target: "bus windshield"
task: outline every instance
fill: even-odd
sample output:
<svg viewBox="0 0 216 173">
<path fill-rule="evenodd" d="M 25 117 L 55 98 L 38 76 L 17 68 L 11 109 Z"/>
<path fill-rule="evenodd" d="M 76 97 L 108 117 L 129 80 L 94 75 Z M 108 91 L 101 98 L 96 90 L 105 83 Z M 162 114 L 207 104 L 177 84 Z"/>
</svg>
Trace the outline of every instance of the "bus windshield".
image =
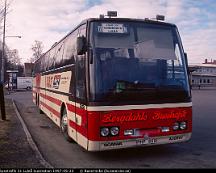
<svg viewBox="0 0 216 173">
<path fill-rule="evenodd" d="M 91 43 L 93 50 L 93 62 L 90 66 L 90 96 L 91 101 L 100 102 L 126 102 L 129 104 L 135 103 L 136 101 L 141 103 L 146 102 L 152 103 L 159 102 L 177 102 L 182 101 L 190 97 L 189 87 L 185 62 L 183 58 L 183 52 L 182 48 L 176 27 L 169 25 L 162 25 L 139 22 L 91 22 Z"/>
</svg>

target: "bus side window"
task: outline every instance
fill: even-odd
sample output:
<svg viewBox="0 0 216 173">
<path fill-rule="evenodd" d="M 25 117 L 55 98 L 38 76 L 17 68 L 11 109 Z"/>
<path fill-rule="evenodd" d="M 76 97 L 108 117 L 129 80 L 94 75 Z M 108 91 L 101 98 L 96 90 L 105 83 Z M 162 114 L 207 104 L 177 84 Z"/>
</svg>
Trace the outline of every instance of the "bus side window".
<svg viewBox="0 0 216 173">
<path fill-rule="evenodd" d="M 55 63 L 57 48 L 56 47 L 54 48 L 51 50 L 50 49 L 50 53 L 47 64 L 47 70 L 49 70 L 54 69 L 55 65 Z"/>
<path fill-rule="evenodd" d="M 87 37 L 86 36 L 86 24 L 85 24 L 81 26 L 80 27 L 78 31 L 78 36 L 82 37 L 81 36 Z"/>
<path fill-rule="evenodd" d="M 63 66 L 71 64 L 74 64 L 74 57 L 76 50 L 76 42 L 77 34 L 77 30 L 74 30 L 76 31 L 72 31 L 74 32 L 70 34 L 66 39 L 64 43 L 64 51 L 62 60 L 61 65 Z"/>
<path fill-rule="evenodd" d="M 40 72 L 42 72 L 46 71 L 46 62 L 45 64 L 46 60 L 45 55 L 46 54 L 42 55 L 40 65 L 41 69 L 40 67 Z"/>
<path fill-rule="evenodd" d="M 57 47 L 56 57 L 55 62 L 55 68 L 57 68 L 61 67 L 62 60 L 63 58 L 64 46 L 64 42 L 60 43 Z"/>
</svg>

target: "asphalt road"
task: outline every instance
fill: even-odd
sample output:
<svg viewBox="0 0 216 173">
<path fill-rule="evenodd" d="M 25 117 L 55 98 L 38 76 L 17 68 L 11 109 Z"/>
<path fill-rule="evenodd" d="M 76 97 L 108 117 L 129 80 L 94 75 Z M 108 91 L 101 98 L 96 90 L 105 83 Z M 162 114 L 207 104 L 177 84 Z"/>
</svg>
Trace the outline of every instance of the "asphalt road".
<svg viewBox="0 0 216 173">
<path fill-rule="evenodd" d="M 12 93 L 6 97 L 12 98 L 16 101 L 18 108 L 26 123 L 40 151 L 48 162 L 55 167 L 60 168 L 216 168 L 216 123 L 216 90 L 192 90 L 193 102 L 193 132 L 191 140 L 185 143 L 171 144 L 156 146 L 108 151 L 98 152 L 87 152 L 75 143 L 68 143 L 62 136 L 58 127 L 48 118 L 44 114 L 40 114 L 37 108 L 32 102 L 32 92 L 20 92 Z"/>
</svg>

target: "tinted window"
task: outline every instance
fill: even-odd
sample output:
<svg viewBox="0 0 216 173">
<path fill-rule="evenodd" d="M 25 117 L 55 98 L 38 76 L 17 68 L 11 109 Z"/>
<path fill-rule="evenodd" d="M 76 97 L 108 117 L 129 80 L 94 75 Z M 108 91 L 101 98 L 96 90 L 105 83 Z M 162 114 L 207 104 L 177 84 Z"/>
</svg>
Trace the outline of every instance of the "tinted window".
<svg viewBox="0 0 216 173">
<path fill-rule="evenodd" d="M 45 61 L 46 63 L 45 58 L 45 53 L 41 58 L 41 65 L 40 72 L 44 72 L 46 69 L 46 65 Z"/>
<path fill-rule="evenodd" d="M 86 25 L 82 25 L 82 27 L 81 25 L 78 31 L 79 31 L 79 34 L 77 35 L 82 36 L 86 36 Z"/>
<path fill-rule="evenodd" d="M 189 88 L 187 74 L 184 61 L 183 52 L 177 31 L 175 27 L 171 26 L 132 22 L 105 23 L 101 22 L 96 22 L 91 24 L 92 34 L 91 41 L 93 49 L 93 59 L 94 64 L 89 67 L 93 70 L 90 69 L 90 82 L 93 83 L 90 88 L 91 96 L 93 101 L 110 101 L 114 100 L 118 101 L 131 102 L 135 101 L 139 102 L 152 100 L 152 102 L 165 100 L 174 102 L 177 100 L 183 100 L 189 98 Z"/>
<path fill-rule="evenodd" d="M 56 53 L 55 64 L 55 68 L 57 68 L 61 67 L 63 60 L 64 45 L 64 41 L 60 43 L 57 47 Z"/>
<path fill-rule="evenodd" d="M 56 50 L 57 48 L 56 47 L 52 49 L 49 51 L 49 57 L 47 54 L 46 58 L 47 62 L 46 60 L 47 67 L 46 70 L 50 70 L 54 68 L 55 64 L 56 54 Z"/>
<path fill-rule="evenodd" d="M 77 33 L 78 35 L 77 31 L 77 30 L 75 31 L 70 35 L 66 38 L 64 48 L 63 60 L 62 65 L 64 65 L 73 64 L 75 60 L 74 54 L 75 56 L 76 52 L 76 43 Z"/>
</svg>

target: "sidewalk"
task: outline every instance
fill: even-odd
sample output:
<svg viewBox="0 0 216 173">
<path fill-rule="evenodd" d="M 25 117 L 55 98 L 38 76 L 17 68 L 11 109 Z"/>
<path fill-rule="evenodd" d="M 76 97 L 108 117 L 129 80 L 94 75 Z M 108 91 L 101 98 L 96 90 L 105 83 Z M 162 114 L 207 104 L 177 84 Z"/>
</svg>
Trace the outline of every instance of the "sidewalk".
<svg viewBox="0 0 216 173">
<path fill-rule="evenodd" d="M 18 118 L 14 109 L 13 102 L 9 99 L 5 99 L 6 114 L 7 120 L 8 121 L 4 121 L 0 120 L 0 164 L 0 168 L 44 168 L 40 163 L 36 157 L 27 140 L 26 135 Z M 0 118 L 1 120 L 1 112 L 0 114 Z"/>
</svg>

